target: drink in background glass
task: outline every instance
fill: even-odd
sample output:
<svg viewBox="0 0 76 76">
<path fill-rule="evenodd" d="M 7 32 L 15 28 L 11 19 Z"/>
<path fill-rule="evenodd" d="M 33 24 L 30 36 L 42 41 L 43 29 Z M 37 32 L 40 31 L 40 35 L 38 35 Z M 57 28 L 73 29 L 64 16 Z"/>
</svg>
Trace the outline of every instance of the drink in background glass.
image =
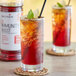
<svg viewBox="0 0 76 76">
<path fill-rule="evenodd" d="M 20 42 L 20 19 L 22 12 L 22 8 L 23 4 L 21 0 L 3 0 L 1 4 L 1 5 L 0 9 L 1 7 L 0 15 L 0 25 L 1 29 L 0 27 L 1 32 L 1 36 L 0 34 L 1 39 L 0 42 L 1 40 L 0 44 L 1 42 L 0 46 L 1 44 L 0 51 L 1 49 L 0 59 L 3 60 L 9 61 L 9 60 L 13 61 L 11 60 L 21 60 L 21 49 L 20 45 L 21 47 Z"/>
<path fill-rule="evenodd" d="M 52 11 L 53 15 L 52 19 L 53 31 L 53 50 L 57 53 L 64 53 L 69 51 L 70 50 L 70 46 L 71 34 L 71 6 L 67 6 L 62 8 L 54 6 Z"/>
<path fill-rule="evenodd" d="M 25 18 L 21 18 L 21 23 L 20 27 L 21 35 L 21 48 L 22 62 L 22 67 L 24 71 L 37 71 L 42 70 L 43 66 L 43 30 L 44 18 L 30 19 Z"/>
</svg>

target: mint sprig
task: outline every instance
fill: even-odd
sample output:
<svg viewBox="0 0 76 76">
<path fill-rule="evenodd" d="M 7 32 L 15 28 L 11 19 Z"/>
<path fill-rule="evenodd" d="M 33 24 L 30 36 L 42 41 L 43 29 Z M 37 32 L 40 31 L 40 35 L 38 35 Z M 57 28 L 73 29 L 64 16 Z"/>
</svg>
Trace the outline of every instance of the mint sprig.
<svg viewBox="0 0 76 76">
<path fill-rule="evenodd" d="M 34 14 L 32 10 L 31 9 L 28 13 L 27 18 L 29 19 L 33 19 L 34 18 Z"/>
<path fill-rule="evenodd" d="M 63 7 L 63 5 L 58 2 L 57 3 L 57 4 L 59 7 Z"/>
</svg>

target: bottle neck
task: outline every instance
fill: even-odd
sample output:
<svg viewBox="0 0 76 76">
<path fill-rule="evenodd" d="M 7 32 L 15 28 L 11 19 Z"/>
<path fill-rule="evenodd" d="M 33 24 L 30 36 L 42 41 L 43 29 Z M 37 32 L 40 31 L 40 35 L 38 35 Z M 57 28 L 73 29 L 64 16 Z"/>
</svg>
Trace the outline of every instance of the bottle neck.
<svg viewBox="0 0 76 76">
<path fill-rule="evenodd" d="M 15 6 L 23 6 L 23 3 L 17 3 L 13 2 L 11 3 L 0 3 L 0 6 L 9 6 L 7 7 L 12 6 L 12 7 Z"/>
</svg>

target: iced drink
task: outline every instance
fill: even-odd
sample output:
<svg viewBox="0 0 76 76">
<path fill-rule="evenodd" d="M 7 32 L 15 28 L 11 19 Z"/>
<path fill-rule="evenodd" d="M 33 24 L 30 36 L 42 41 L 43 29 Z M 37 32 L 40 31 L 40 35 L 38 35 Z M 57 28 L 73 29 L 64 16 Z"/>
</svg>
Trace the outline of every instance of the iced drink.
<svg viewBox="0 0 76 76">
<path fill-rule="evenodd" d="M 22 64 L 23 70 L 28 71 L 38 71 L 42 69 L 43 59 L 43 24 L 44 18 L 33 19 L 21 18 L 21 23 L 20 27 L 21 33 L 21 50 L 22 60 Z"/>
<path fill-rule="evenodd" d="M 54 6 L 52 11 L 53 15 L 52 18 L 53 32 L 53 43 L 54 47 L 53 45 L 53 50 L 59 53 L 63 53 L 69 51 L 70 47 L 69 49 L 71 37 L 71 6 L 67 6 L 62 8 L 58 7 L 56 7 Z"/>
</svg>

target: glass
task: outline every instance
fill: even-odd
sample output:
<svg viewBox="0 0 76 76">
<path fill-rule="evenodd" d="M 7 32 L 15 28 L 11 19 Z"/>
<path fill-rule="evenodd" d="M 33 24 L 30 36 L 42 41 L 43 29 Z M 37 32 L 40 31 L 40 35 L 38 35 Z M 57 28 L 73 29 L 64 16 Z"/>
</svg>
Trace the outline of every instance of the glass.
<svg viewBox="0 0 76 76">
<path fill-rule="evenodd" d="M 23 8 L 22 10 L 23 4 L 24 3 L 20 0 L 1 0 L 0 3 L 0 23 L 1 21 L 0 26 L 0 52 L 1 50 L 0 59 L 2 60 L 6 60 L 7 61 L 11 60 L 12 61 L 17 60 L 21 60 L 21 50 L 20 45 L 21 47 L 20 40 L 20 18 L 22 14 Z"/>
<path fill-rule="evenodd" d="M 53 7 L 52 13 L 53 13 L 52 19 L 53 33 L 53 50 L 57 53 L 64 53 L 69 51 L 70 50 L 70 46 L 71 34 L 71 6 L 68 6 L 63 8 Z"/>
<path fill-rule="evenodd" d="M 24 71 L 37 71 L 42 70 L 43 66 L 43 30 L 44 18 L 32 19 L 23 19 L 21 16 L 21 23 L 20 27 L 21 35 L 21 48 L 22 62 L 22 67 Z"/>
</svg>

